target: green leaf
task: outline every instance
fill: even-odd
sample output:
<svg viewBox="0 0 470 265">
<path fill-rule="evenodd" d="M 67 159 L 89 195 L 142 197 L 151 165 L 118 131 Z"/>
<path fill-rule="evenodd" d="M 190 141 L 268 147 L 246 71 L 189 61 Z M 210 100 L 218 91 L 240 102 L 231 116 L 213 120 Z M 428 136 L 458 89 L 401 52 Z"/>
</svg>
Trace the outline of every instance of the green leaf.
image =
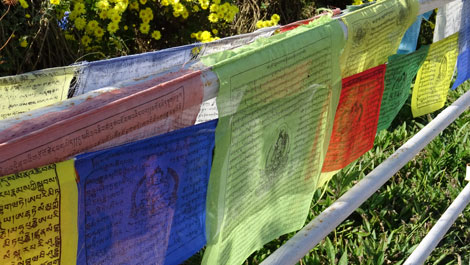
<svg viewBox="0 0 470 265">
<path fill-rule="evenodd" d="M 346 248 L 342 255 L 339 261 L 338 265 L 347 265 L 348 263 L 348 258 L 347 251 Z"/>
<path fill-rule="evenodd" d="M 330 239 L 327 237 L 325 241 L 326 243 L 326 250 L 329 261 L 330 259 L 330 264 L 335 264 L 335 250 L 333 245 Z"/>
</svg>

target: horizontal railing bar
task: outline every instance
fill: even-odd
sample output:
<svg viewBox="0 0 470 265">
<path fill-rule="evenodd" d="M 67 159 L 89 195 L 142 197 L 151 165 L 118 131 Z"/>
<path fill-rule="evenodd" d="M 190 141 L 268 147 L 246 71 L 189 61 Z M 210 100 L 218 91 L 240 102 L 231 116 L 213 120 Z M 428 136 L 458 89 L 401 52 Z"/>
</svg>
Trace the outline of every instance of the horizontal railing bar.
<svg viewBox="0 0 470 265">
<path fill-rule="evenodd" d="M 429 232 L 420 243 L 418 246 L 408 258 L 403 265 L 419 265 L 424 264 L 425 261 L 430 254 L 435 248 L 458 217 L 469 203 L 470 201 L 470 183 L 465 186 L 465 187 L 460 193 L 450 206 L 439 219 Z"/>
<path fill-rule="evenodd" d="M 402 146 L 392 155 L 371 172 L 367 176 L 354 186 L 330 206 L 266 259 L 260 265 L 270 265 L 277 264 L 281 265 L 294 264 L 303 257 L 352 213 L 398 171 L 431 141 L 467 109 L 470 105 L 470 91 L 468 91 L 452 104 L 444 110 L 433 120 Z"/>
</svg>

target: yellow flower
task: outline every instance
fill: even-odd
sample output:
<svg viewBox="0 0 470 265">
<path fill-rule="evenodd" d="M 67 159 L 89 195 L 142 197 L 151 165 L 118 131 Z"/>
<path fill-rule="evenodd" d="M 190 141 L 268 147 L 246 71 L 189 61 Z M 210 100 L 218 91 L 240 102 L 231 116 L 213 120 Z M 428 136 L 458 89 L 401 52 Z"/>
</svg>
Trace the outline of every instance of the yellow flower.
<svg viewBox="0 0 470 265">
<path fill-rule="evenodd" d="M 117 23 L 121 21 L 121 16 L 118 14 L 114 14 L 111 18 L 112 21 Z"/>
<path fill-rule="evenodd" d="M 210 13 L 209 17 L 208 15 L 208 20 L 213 23 L 216 23 L 218 20 L 218 18 L 216 14 L 214 13 Z"/>
<path fill-rule="evenodd" d="M 118 23 L 114 22 L 112 22 L 108 24 L 107 28 L 108 32 L 113 33 L 115 33 L 119 28 L 119 27 Z"/>
<path fill-rule="evenodd" d="M 106 19 L 108 16 L 108 11 L 106 10 L 102 10 L 101 12 L 100 10 L 99 17 L 102 19 Z"/>
<path fill-rule="evenodd" d="M 86 27 L 87 27 L 87 31 L 93 32 L 94 31 L 97 26 L 98 28 L 99 23 L 95 20 L 90 20 L 92 21 L 89 21 Z"/>
<path fill-rule="evenodd" d="M 141 32 L 141 33 L 146 34 L 148 34 L 150 28 L 149 24 L 145 23 L 141 23 L 140 26 L 140 28 L 139 28 Z"/>
<path fill-rule="evenodd" d="M 78 17 L 75 21 L 75 27 L 79 30 L 80 30 L 84 29 L 87 23 L 85 19 L 86 18 Z"/>
<path fill-rule="evenodd" d="M 209 0 L 199 0 L 199 1 L 201 8 L 205 10 L 205 9 L 209 8 L 210 2 Z"/>
<path fill-rule="evenodd" d="M 147 12 L 147 16 L 151 21 L 154 17 L 153 12 L 151 8 L 148 7 L 146 8 Z"/>
<path fill-rule="evenodd" d="M 139 5 L 138 1 L 132 1 L 129 6 L 130 9 L 133 10 L 139 10 Z"/>
<path fill-rule="evenodd" d="M 81 42 L 84 46 L 88 46 L 91 41 L 91 39 L 88 35 L 84 35 L 81 40 Z"/>
<path fill-rule="evenodd" d="M 27 18 L 30 18 L 31 17 L 30 14 L 25 14 L 26 19 Z"/>
<path fill-rule="evenodd" d="M 173 13 L 174 18 L 175 17 L 179 17 L 180 15 L 180 13 L 174 12 Z"/>
<path fill-rule="evenodd" d="M 20 46 L 24 48 L 28 46 L 28 41 L 27 43 L 26 37 L 23 37 L 20 42 Z"/>
<path fill-rule="evenodd" d="M 114 8 L 120 13 L 122 13 L 126 10 L 128 5 L 127 1 L 122 1 L 118 3 L 117 3 Z"/>
<path fill-rule="evenodd" d="M 225 14 L 229 9 L 229 5 L 228 3 L 224 3 L 224 4 L 219 6 L 218 8 L 218 12 Z"/>
<path fill-rule="evenodd" d="M 207 40 L 211 38 L 211 33 L 208 31 L 203 31 L 200 36 L 201 40 Z"/>
<path fill-rule="evenodd" d="M 277 23 L 280 19 L 280 16 L 278 14 L 274 14 L 271 16 L 271 20 L 275 22 L 277 25 Z"/>
<path fill-rule="evenodd" d="M 177 3 L 173 5 L 173 8 L 175 12 L 181 13 L 183 12 L 185 8 L 184 7 L 181 3 Z"/>
<path fill-rule="evenodd" d="M 101 0 L 96 3 L 96 7 L 101 10 L 105 10 L 109 9 L 110 6 L 108 1 L 106 0 Z"/>
<path fill-rule="evenodd" d="M 50 3 L 54 5 L 56 5 L 60 4 L 60 0 L 50 0 Z"/>
<path fill-rule="evenodd" d="M 269 27 L 274 26 L 274 22 L 269 20 L 268 21 L 264 21 L 264 27 Z"/>
<path fill-rule="evenodd" d="M 193 7 L 193 11 L 196 12 L 200 11 L 200 10 L 199 6 L 195 5 Z"/>
<path fill-rule="evenodd" d="M 213 0 L 212 2 L 217 5 L 220 4 L 221 1 L 219 0 Z"/>
<path fill-rule="evenodd" d="M 232 22 L 234 19 L 234 14 L 229 12 L 225 14 L 224 19 L 224 20 L 228 22 Z"/>
<path fill-rule="evenodd" d="M 161 0 L 161 2 L 160 2 L 162 6 L 168 6 L 169 4 L 168 0 Z"/>
<path fill-rule="evenodd" d="M 142 17 L 142 22 L 146 24 L 147 24 L 151 21 L 150 20 L 148 17 L 144 17 L 143 19 Z"/>
<path fill-rule="evenodd" d="M 97 26 L 99 27 L 96 27 L 94 31 L 94 35 L 99 38 L 100 38 L 104 35 L 104 31 L 101 27 Z"/>
<path fill-rule="evenodd" d="M 107 17 L 112 20 L 114 18 L 112 17 L 119 16 L 119 12 L 115 9 L 114 8 L 107 10 Z"/>
<path fill-rule="evenodd" d="M 212 29 L 212 33 L 215 35 L 218 34 L 218 30 L 216 29 Z"/>
<path fill-rule="evenodd" d="M 153 19 L 154 17 L 153 12 L 151 8 L 147 7 L 146 9 L 142 9 L 139 13 L 139 17 L 143 20 L 149 21 Z"/>
<path fill-rule="evenodd" d="M 263 28 L 264 26 L 264 22 L 262 20 L 258 20 L 260 21 L 257 21 L 256 26 L 256 28 Z"/>
<path fill-rule="evenodd" d="M 161 32 L 157 30 L 153 31 L 151 35 L 153 39 L 154 38 L 156 40 L 162 39 L 161 38 Z"/>
<path fill-rule="evenodd" d="M 353 5 L 359 5 L 363 4 L 363 1 L 359 0 L 354 0 L 353 3 Z"/>
<path fill-rule="evenodd" d="M 145 5 L 147 1 L 148 0 L 139 0 L 142 5 Z"/>
<path fill-rule="evenodd" d="M 128 30 L 128 26 L 126 24 L 124 27 L 124 30 Z"/>
<path fill-rule="evenodd" d="M 78 14 L 76 12 L 72 11 L 69 13 L 69 17 L 68 18 L 73 21 L 78 17 Z"/>
<path fill-rule="evenodd" d="M 189 15 L 189 12 L 185 9 L 182 13 L 182 17 L 185 19 L 187 19 Z"/>
<path fill-rule="evenodd" d="M 218 7 L 220 7 L 216 4 L 212 4 L 210 7 L 210 12 L 217 12 L 218 11 Z"/>
<path fill-rule="evenodd" d="M 25 9 L 29 7 L 28 3 L 24 0 L 19 0 L 20 5 Z M 27 46 L 27 43 L 26 44 Z"/>
<path fill-rule="evenodd" d="M 76 3 L 74 7 L 74 11 L 78 14 L 84 14 L 86 13 L 85 6 L 83 3 L 77 2 L 79 3 Z"/>
</svg>

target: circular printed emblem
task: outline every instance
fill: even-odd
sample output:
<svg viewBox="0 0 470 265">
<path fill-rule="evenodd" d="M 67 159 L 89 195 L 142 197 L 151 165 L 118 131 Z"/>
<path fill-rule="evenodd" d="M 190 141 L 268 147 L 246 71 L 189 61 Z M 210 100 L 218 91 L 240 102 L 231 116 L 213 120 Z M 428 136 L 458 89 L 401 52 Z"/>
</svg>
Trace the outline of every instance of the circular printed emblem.
<svg viewBox="0 0 470 265">
<path fill-rule="evenodd" d="M 351 131 L 355 129 L 359 124 L 361 120 L 363 112 L 363 108 L 362 104 L 356 101 L 355 101 L 347 106 L 343 107 L 343 111 L 341 112 L 339 117 L 340 121 L 336 123 L 338 126 L 336 130 L 336 134 L 342 135 L 346 135 Z"/>
<path fill-rule="evenodd" d="M 368 30 L 361 26 L 354 32 L 353 38 L 353 42 L 355 46 L 361 46 L 364 40 Z"/>
<path fill-rule="evenodd" d="M 171 207 L 175 204 L 177 197 L 177 193 L 179 180 L 179 176 L 175 170 L 169 167 L 164 170 L 154 161 L 150 161 L 150 163 L 145 163 L 145 174 L 139 181 L 135 187 L 131 199 L 131 210 L 130 217 L 139 219 L 139 217 L 150 216 L 168 211 L 166 208 Z M 156 160 L 156 158 L 152 157 L 148 160 Z"/>
<path fill-rule="evenodd" d="M 289 134 L 287 129 L 287 125 L 283 124 L 285 125 L 280 126 L 276 131 L 276 135 L 277 135 L 276 139 L 270 148 L 266 159 L 265 172 L 266 176 L 271 180 L 273 180 L 280 175 L 287 165 L 290 148 L 290 140 Z"/>
</svg>

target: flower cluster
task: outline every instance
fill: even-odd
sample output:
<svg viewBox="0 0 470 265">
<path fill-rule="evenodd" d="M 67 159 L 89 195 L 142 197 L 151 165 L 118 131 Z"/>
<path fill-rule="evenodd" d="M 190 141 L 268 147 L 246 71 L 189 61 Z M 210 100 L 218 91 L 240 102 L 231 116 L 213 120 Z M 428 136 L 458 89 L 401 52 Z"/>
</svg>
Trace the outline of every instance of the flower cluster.
<svg viewBox="0 0 470 265">
<path fill-rule="evenodd" d="M 220 0 L 215 0 L 210 6 L 210 12 L 211 12 L 208 17 L 209 21 L 212 23 L 216 23 L 219 21 L 231 22 L 234 20 L 235 16 L 239 11 L 239 8 L 235 5 L 226 2 L 222 4 L 220 4 Z M 207 7 L 201 5 L 202 8 Z M 201 3 L 204 0 L 200 0 Z"/>
<path fill-rule="evenodd" d="M 195 38 L 197 40 L 201 42 L 209 42 L 220 39 L 221 38 L 214 36 L 219 32 L 215 29 L 213 29 L 212 32 L 214 35 L 213 37 L 210 31 L 200 31 L 191 34 L 191 38 Z"/>
<path fill-rule="evenodd" d="M 257 21 L 256 26 L 258 28 L 270 27 L 278 24 L 279 20 L 280 20 L 280 16 L 277 14 L 273 14 L 270 20 L 261 20 Z"/>
<path fill-rule="evenodd" d="M 210 22 L 211 27 L 210 31 L 204 30 L 199 26 L 199 30 L 189 36 L 201 42 L 208 42 L 218 39 L 215 32 L 218 32 L 217 28 L 227 27 L 225 23 L 231 23 L 239 11 L 238 7 L 226 1 L 216 0 L 94 0 L 89 1 L 81 0 L 69 0 L 72 8 L 68 17 L 71 23 L 66 33 L 69 37 L 66 39 L 71 39 L 72 32 L 77 32 L 80 37 L 82 45 L 86 47 L 93 43 L 99 43 L 106 36 L 116 40 L 125 35 L 134 34 L 134 38 L 136 37 L 149 40 L 157 41 L 162 38 L 162 29 L 165 28 L 156 21 L 168 20 L 168 15 L 175 19 L 179 19 L 183 21 L 193 15 L 198 20 L 204 19 Z M 134 30 L 130 31 L 128 30 L 131 25 Z M 208 25 L 203 22 L 199 25 Z M 49 0 L 56 2 L 61 0 Z"/>
<path fill-rule="evenodd" d="M 239 12 L 239 8 L 234 4 L 235 0 L 47 0 L 49 10 L 56 12 L 60 27 L 63 31 L 65 40 L 71 45 L 75 45 L 81 52 L 98 52 L 102 54 L 118 54 L 156 49 L 195 41 L 208 42 L 219 39 L 218 34 L 227 34 L 230 30 L 230 24 Z M 26 36 L 19 41 L 21 47 L 28 47 L 28 37 Z M 24 9 L 30 9 L 28 0 L 18 0 Z M 30 16 L 26 12 L 26 17 Z"/>
</svg>

